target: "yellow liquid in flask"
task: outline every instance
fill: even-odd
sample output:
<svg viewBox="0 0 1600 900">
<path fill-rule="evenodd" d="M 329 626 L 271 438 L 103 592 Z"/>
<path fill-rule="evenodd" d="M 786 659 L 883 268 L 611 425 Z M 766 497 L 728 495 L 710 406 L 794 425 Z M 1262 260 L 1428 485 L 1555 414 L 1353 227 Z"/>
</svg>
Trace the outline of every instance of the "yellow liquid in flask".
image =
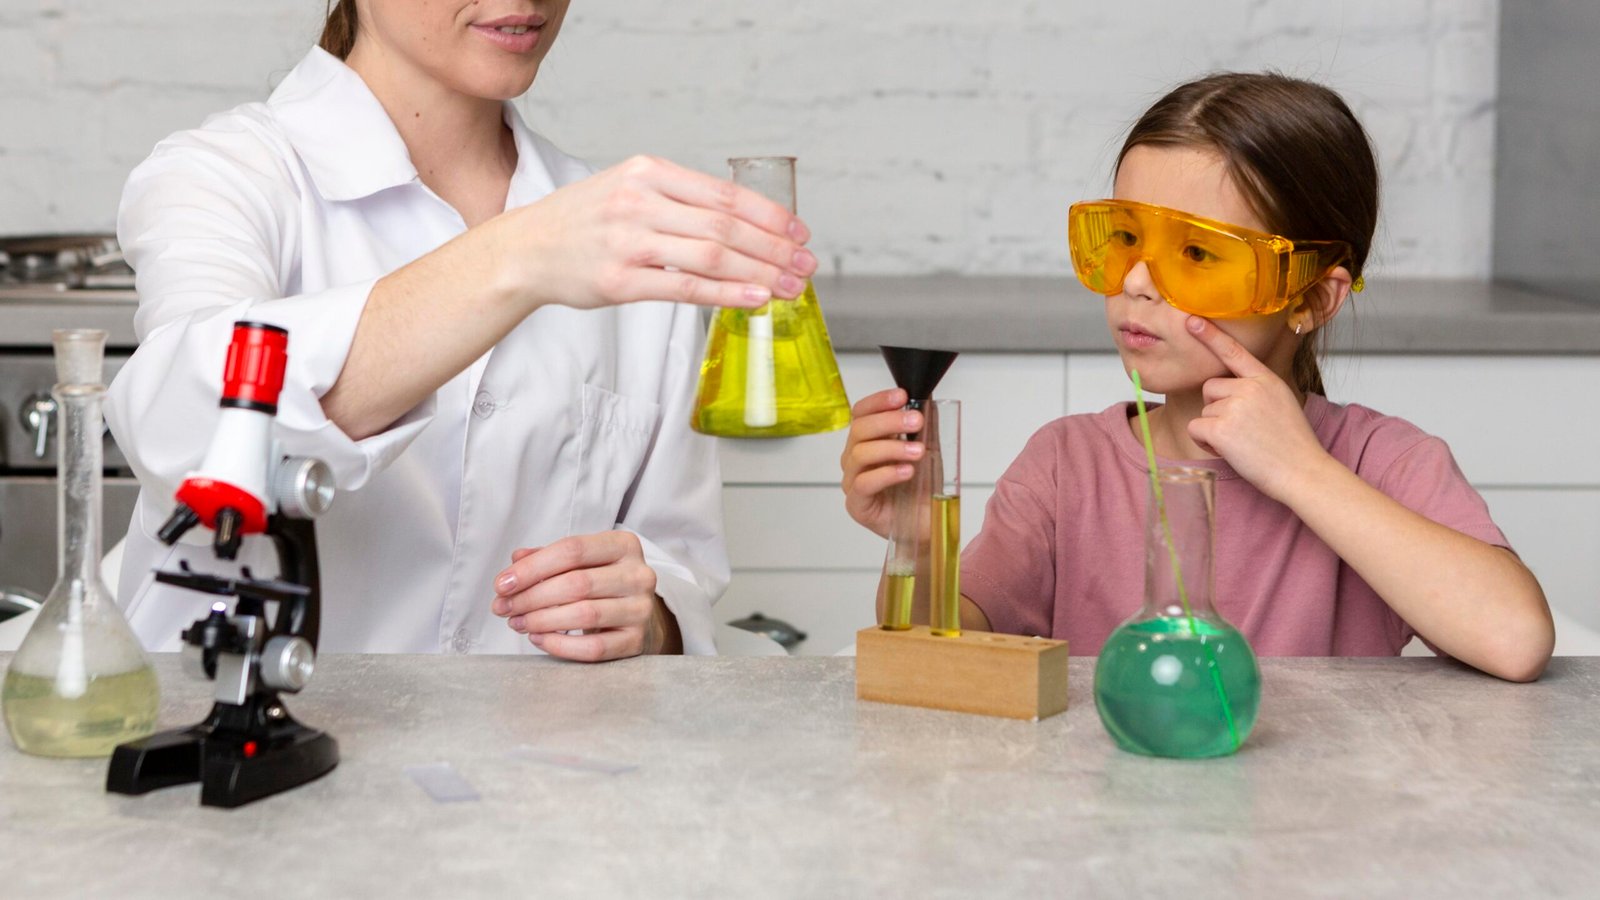
<svg viewBox="0 0 1600 900">
<path fill-rule="evenodd" d="M 6 676 L 0 700 L 8 726 L 19 749 L 29 754 L 54 757 L 105 757 L 119 744 L 149 735 L 156 725 L 159 689 L 154 672 L 147 664 L 132 671 L 90 678 L 81 697 L 63 697 L 54 678 L 9 671 Z"/>
<path fill-rule="evenodd" d="M 755 310 L 722 308 L 714 315 L 690 424 L 697 432 L 726 437 L 783 437 L 834 431 L 849 424 L 850 408 L 814 289 L 809 281 L 801 296 L 793 300 L 774 300 Z"/>
<path fill-rule="evenodd" d="M 933 530 L 930 549 L 931 555 L 930 628 L 933 634 L 952 637 L 961 635 L 959 569 L 960 547 L 960 495 L 934 495 L 933 500 Z"/>
<path fill-rule="evenodd" d="M 911 612 L 915 590 L 915 574 L 890 571 L 887 575 L 884 621 L 882 627 L 888 630 L 906 630 L 910 628 Z"/>
</svg>

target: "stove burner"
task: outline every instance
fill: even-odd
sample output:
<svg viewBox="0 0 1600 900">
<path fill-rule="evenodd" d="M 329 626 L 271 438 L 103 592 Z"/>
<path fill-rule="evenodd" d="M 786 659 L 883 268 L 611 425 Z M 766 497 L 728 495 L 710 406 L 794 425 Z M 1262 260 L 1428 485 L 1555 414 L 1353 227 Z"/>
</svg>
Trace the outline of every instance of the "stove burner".
<svg viewBox="0 0 1600 900">
<path fill-rule="evenodd" d="M 113 234 L 84 234 L 43 235 L 0 237 L 0 287 L 26 286 L 60 290 L 85 289 L 134 289 L 133 273 L 124 260 Z"/>
</svg>

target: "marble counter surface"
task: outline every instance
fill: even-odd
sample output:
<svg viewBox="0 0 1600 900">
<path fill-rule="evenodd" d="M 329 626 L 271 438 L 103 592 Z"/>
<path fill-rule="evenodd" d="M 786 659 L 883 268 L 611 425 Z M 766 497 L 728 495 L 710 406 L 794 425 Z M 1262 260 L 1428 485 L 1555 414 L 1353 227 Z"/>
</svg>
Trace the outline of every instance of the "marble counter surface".
<svg viewBox="0 0 1600 900">
<path fill-rule="evenodd" d="M 910 897 L 1036 896 L 1329 897 L 1591 896 L 1600 876 L 1600 658 L 1557 658 L 1541 683 L 1508 685 L 1439 659 L 1265 660 L 1261 722 L 1240 754 L 1219 760 L 1179 762 L 1138 757 L 1115 750 L 1092 708 L 1092 658 L 1072 660 L 1071 709 L 1044 722 L 1027 723 L 855 701 L 851 659 L 637 659 L 593 667 L 520 657 L 327 656 L 292 712 L 338 737 L 344 759 L 332 774 L 299 790 L 232 811 L 199 808 L 194 786 L 132 798 L 103 793 L 105 762 L 32 759 L 0 740 L 0 896 L 170 898 L 198 896 L 403 897 L 553 896 Z M 181 677 L 175 656 L 160 657 L 165 728 L 191 722 L 207 708 L 208 686 Z M 438 804 L 405 776 L 407 765 L 447 762 L 481 794 L 481 800 Z M 638 766 L 619 775 L 557 767 L 527 759 L 525 746 Z"/>
</svg>

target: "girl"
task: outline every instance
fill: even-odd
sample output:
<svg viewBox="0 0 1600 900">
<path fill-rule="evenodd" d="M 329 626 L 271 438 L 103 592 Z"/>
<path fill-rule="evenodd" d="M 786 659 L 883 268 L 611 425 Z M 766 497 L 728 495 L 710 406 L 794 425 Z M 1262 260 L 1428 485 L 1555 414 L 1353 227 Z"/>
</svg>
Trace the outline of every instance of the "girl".
<svg viewBox="0 0 1600 900">
<path fill-rule="evenodd" d="M 1217 473 L 1216 606 L 1264 655 L 1395 655 L 1415 633 L 1439 651 L 1507 680 L 1533 681 L 1546 667 L 1555 639 L 1550 613 L 1536 579 L 1514 554 L 1442 442 L 1400 419 L 1325 399 L 1313 342 L 1359 287 L 1377 217 L 1377 170 L 1366 134 L 1337 93 L 1312 83 L 1270 74 L 1223 74 L 1182 85 L 1155 104 L 1133 127 L 1115 164 L 1114 199 L 1074 205 L 1069 224 L 1075 269 L 1086 286 L 1105 295 L 1107 320 L 1125 368 L 1138 370 L 1146 390 L 1166 395 L 1148 416 L 1160 462 L 1208 467 Z M 1131 402 L 1095 414 L 1063 417 L 1038 431 L 996 486 L 981 532 L 962 554 L 962 627 L 1068 639 L 1076 653 L 1095 653 L 1115 627 L 1136 609 L 1143 578 L 1143 520 L 1149 473 Z M 909 479 L 922 445 L 896 437 L 920 429 L 920 416 L 901 412 L 904 392 L 890 389 L 858 402 L 842 462 L 847 511 L 863 526 L 886 536 L 892 510 L 884 489 Z"/>
<path fill-rule="evenodd" d="M 528 90 L 565 17 L 567 0 L 337 0 L 321 40 L 264 103 L 245 104 L 164 140 L 129 177 L 118 216 L 119 239 L 138 275 L 140 347 L 111 387 L 108 420 L 144 486 L 125 547 L 122 599 L 134 628 L 151 647 L 173 647 L 195 608 L 191 596 L 150 582 L 153 567 L 217 566 L 207 550 L 155 540 L 177 483 L 198 464 L 214 429 L 223 359 L 233 321 L 246 317 L 290 330 L 288 373 L 274 430 L 287 451 L 326 459 L 344 492 L 319 525 L 324 594 L 323 649 L 346 652 L 540 652 L 588 661 L 657 652 L 712 652 L 710 606 L 728 581 L 714 443 L 687 426 L 704 331 L 695 307 L 652 300 L 755 307 L 774 296 L 795 297 L 815 268 L 805 225 L 782 207 L 728 182 L 644 157 L 596 174 L 530 130 L 509 101 Z M 264 546 L 246 547 L 239 562 L 272 572 Z"/>
</svg>

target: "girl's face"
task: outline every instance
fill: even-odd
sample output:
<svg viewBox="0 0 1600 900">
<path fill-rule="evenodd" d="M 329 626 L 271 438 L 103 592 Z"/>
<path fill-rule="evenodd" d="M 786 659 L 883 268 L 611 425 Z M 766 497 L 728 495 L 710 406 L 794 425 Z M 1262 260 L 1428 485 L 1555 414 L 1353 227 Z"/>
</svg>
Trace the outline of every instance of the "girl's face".
<svg viewBox="0 0 1600 900">
<path fill-rule="evenodd" d="M 1207 379 L 1230 374 L 1220 360 L 1185 329 L 1189 314 L 1170 306 L 1156 289 L 1145 263 L 1140 262 L 1125 276 L 1122 292 L 1106 299 L 1107 318 L 1125 369 L 1138 369 L 1145 390 L 1165 394 L 1198 390 Z M 1262 231 L 1268 231 L 1233 181 L 1220 154 L 1205 148 L 1140 145 L 1129 151 L 1123 159 L 1115 181 L 1114 198 L 1162 206 Z M 1275 315 L 1211 320 L 1287 381 L 1298 340 L 1289 322 L 1299 304 L 1293 304 Z"/>
<path fill-rule="evenodd" d="M 504 100 L 516 97 L 528 90 L 563 21 L 570 0 L 361 0 L 358 7 L 360 30 L 355 53 L 377 52 L 416 70 L 453 91 L 482 99 Z"/>
</svg>

